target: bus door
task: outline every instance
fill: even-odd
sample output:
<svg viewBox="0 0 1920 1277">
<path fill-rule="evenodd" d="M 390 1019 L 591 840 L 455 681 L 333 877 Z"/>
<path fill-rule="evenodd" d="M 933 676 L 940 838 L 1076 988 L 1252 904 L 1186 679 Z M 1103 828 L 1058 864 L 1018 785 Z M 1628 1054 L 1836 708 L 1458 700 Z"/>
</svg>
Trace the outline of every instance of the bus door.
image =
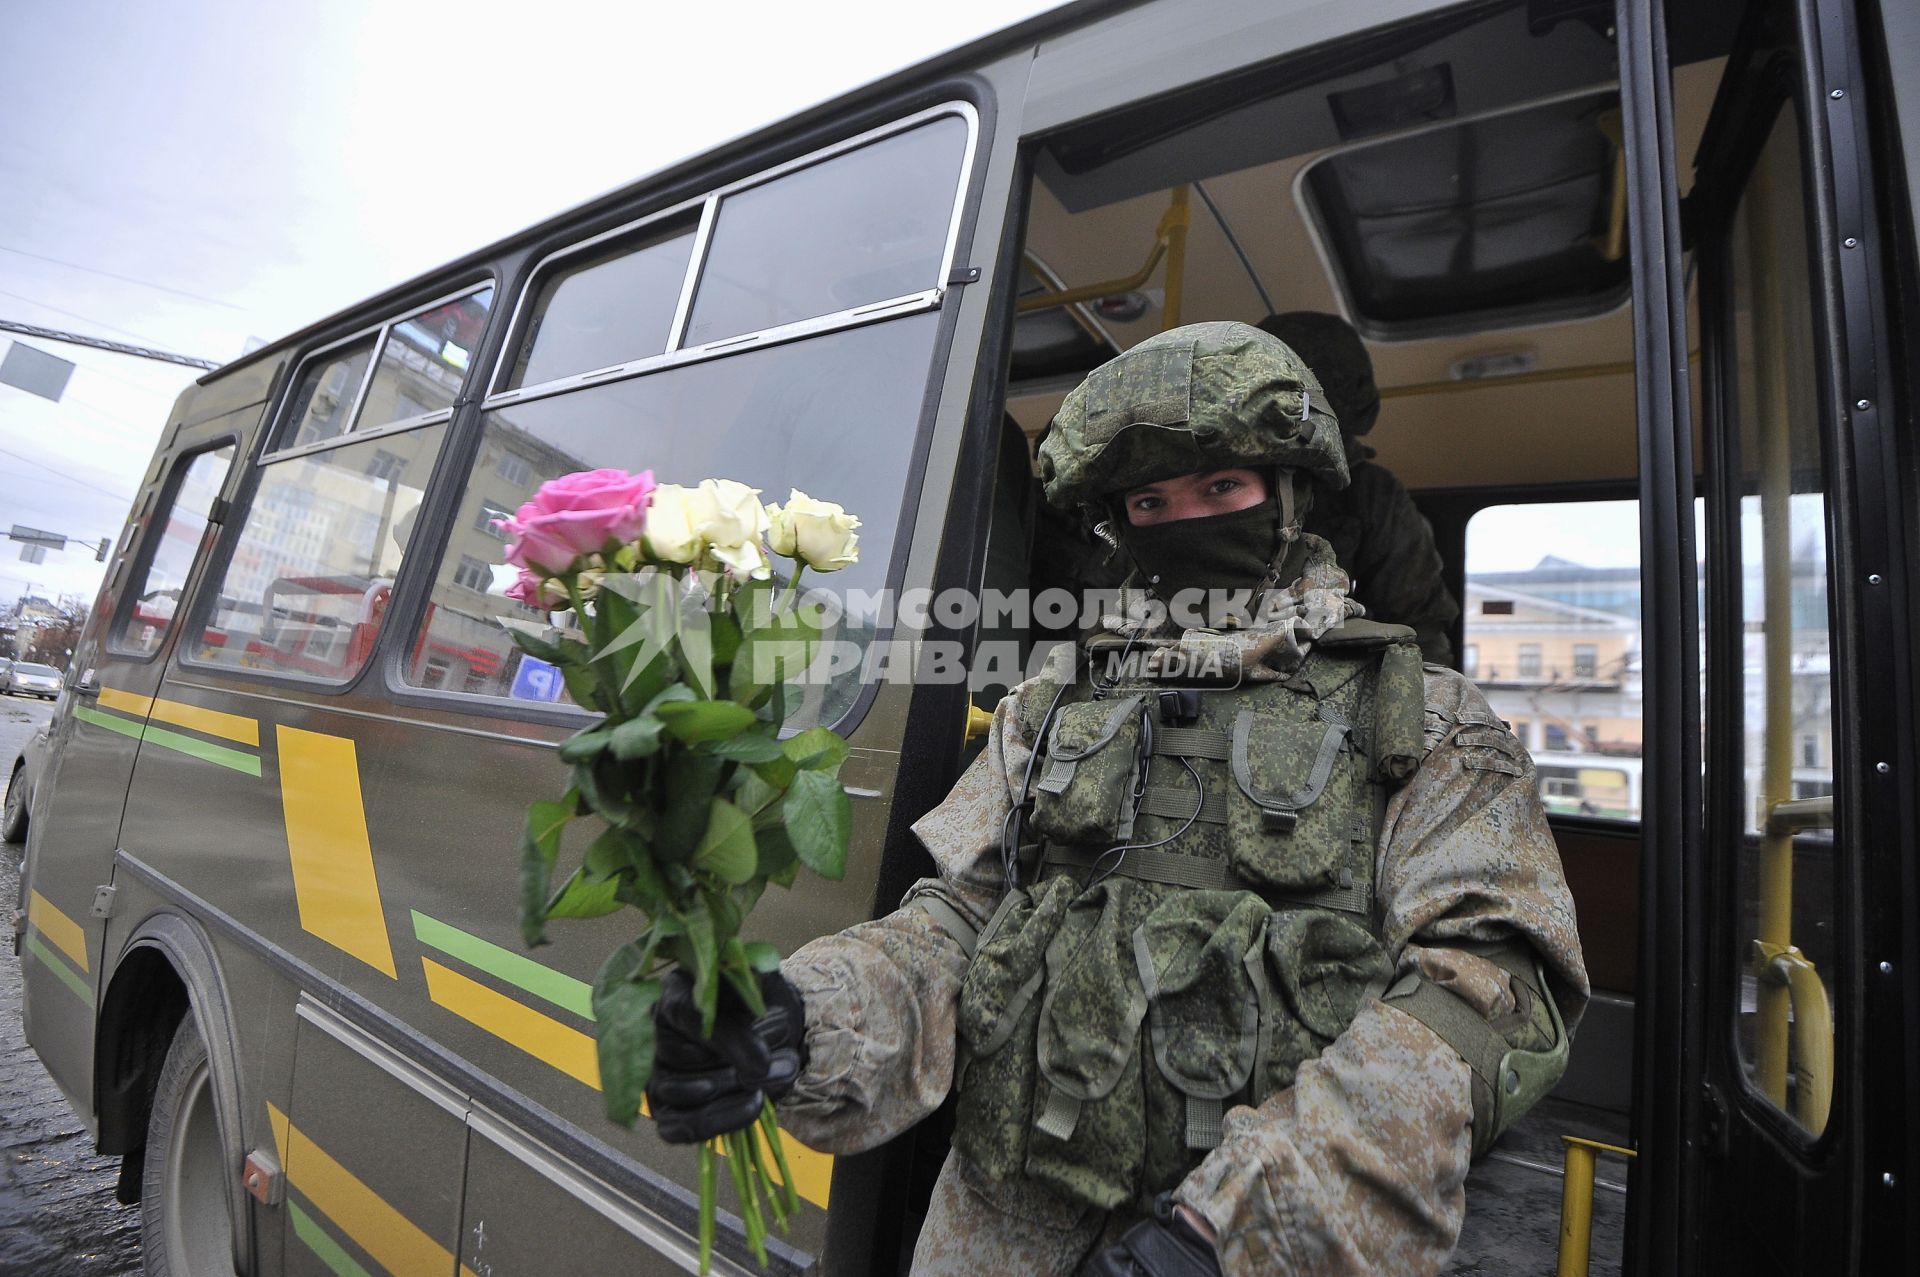
<svg viewBox="0 0 1920 1277">
<path fill-rule="evenodd" d="M 23 954 L 26 1035 L 61 1086 L 91 1113 L 92 1049 L 106 903 L 95 895 L 109 884 L 128 784 L 142 739 L 158 744 L 191 740 L 191 709 L 154 699 L 176 616 L 222 514 L 239 440 L 258 413 L 257 405 L 178 432 L 175 444 L 153 468 L 116 553 L 90 623 L 70 662 L 66 695 L 55 718 L 51 770 L 38 787 L 48 800 L 30 826 L 30 851 L 24 892 L 28 923 Z"/>
<path fill-rule="evenodd" d="M 1901 922 L 1899 877 L 1909 835 L 1892 761 L 1907 756 L 1893 704 L 1911 704 L 1904 640 L 1892 623 L 1901 542 L 1876 281 L 1882 276 L 1869 176 L 1861 38 L 1849 7 L 1811 2 L 1752 6 L 1701 143 L 1686 223 L 1699 283 L 1703 345 L 1704 624 L 1698 652 L 1668 645 L 1668 691 L 1682 685 L 1680 662 L 1704 669 L 1704 770 L 1676 746 L 1697 724 L 1671 723 L 1664 794 L 1648 802 L 1684 802 L 1692 775 L 1703 788 L 1649 848 L 1643 978 L 1639 1140 L 1628 1265 L 1641 1271 L 1899 1272 L 1908 1151 L 1902 1146 L 1905 1038 L 1893 968 Z M 1686 575 L 1688 539 L 1676 525 L 1649 547 Z M 1663 498 L 1676 516 L 1692 504 L 1693 474 L 1675 465 Z M 1677 922 L 1668 942 L 1649 937 Z"/>
</svg>

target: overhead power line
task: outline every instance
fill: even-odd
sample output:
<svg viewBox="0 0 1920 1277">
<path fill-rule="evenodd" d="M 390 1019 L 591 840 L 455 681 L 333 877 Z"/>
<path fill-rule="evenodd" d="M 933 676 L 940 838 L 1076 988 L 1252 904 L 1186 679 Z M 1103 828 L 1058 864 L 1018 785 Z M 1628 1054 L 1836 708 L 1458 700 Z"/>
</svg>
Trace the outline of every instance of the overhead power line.
<svg viewBox="0 0 1920 1277">
<path fill-rule="evenodd" d="M 36 459 L 10 449 L 0 448 L 0 455 L 9 456 L 45 471 L 63 480 L 123 501 L 133 500 L 127 494 L 107 488 L 101 485 L 75 476 Z"/>
<path fill-rule="evenodd" d="M 0 319 L 0 329 L 34 337 L 178 365 L 209 370 L 220 368 L 220 363 L 165 351 Z"/>
<path fill-rule="evenodd" d="M 0 251 L 156 290 L 212 305 L 234 310 L 244 310 L 243 307 L 170 286 L 117 273 L 1 244 Z"/>
</svg>

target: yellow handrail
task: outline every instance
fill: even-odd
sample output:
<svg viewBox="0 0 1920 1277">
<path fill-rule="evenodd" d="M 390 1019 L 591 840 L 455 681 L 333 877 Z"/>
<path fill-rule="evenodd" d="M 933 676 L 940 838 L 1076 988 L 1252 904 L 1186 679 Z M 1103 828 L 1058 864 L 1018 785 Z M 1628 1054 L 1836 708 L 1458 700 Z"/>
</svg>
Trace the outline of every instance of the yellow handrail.
<svg viewBox="0 0 1920 1277">
<path fill-rule="evenodd" d="M 1636 1156 L 1635 1150 L 1569 1135 L 1562 1135 L 1565 1146 L 1563 1192 L 1557 1277 L 1587 1277 L 1590 1255 L 1595 1164 L 1598 1153 L 1604 1151 L 1630 1159 Z"/>
<path fill-rule="evenodd" d="M 1172 192 L 1170 204 L 1156 228 L 1155 239 L 1145 262 L 1139 270 L 1128 276 L 1062 290 L 1051 290 L 1022 298 L 1016 304 L 1016 311 L 1021 314 L 1064 306 L 1069 306 L 1135 290 L 1145 285 L 1164 259 L 1168 259 L 1167 297 L 1163 310 L 1165 328 L 1177 326 L 1184 280 L 1184 263 L 1186 235 L 1190 222 L 1188 207 L 1188 187 L 1181 185 Z"/>
</svg>

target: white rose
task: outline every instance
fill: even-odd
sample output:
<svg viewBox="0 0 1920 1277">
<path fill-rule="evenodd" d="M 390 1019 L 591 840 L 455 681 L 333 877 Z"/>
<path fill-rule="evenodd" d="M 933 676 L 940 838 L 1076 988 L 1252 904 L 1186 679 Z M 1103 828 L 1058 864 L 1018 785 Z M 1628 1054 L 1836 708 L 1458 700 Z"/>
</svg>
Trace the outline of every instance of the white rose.
<svg viewBox="0 0 1920 1277">
<path fill-rule="evenodd" d="M 786 505 L 770 505 L 767 510 L 770 520 L 769 544 L 776 554 L 803 560 L 818 571 L 829 572 L 849 566 L 858 561 L 857 536 L 853 530 L 861 526 L 860 519 L 849 514 L 839 504 L 814 499 L 797 489 L 791 489 Z"/>
<path fill-rule="evenodd" d="M 692 526 L 706 542 L 715 547 L 735 547 L 757 542 L 768 527 L 767 515 L 759 500 L 759 491 L 735 480 L 702 480 L 690 506 Z"/>
<path fill-rule="evenodd" d="M 730 546 L 715 545 L 710 547 L 711 556 L 725 566 L 734 577 L 766 580 L 771 578 L 771 564 L 758 539 Z"/>
<path fill-rule="evenodd" d="M 652 492 L 643 538 L 648 557 L 657 562 L 689 565 L 698 558 L 703 547 L 703 539 L 695 526 L 692 505 L 699 494 L 680 485 L 662 483 Z"/>
</svg>

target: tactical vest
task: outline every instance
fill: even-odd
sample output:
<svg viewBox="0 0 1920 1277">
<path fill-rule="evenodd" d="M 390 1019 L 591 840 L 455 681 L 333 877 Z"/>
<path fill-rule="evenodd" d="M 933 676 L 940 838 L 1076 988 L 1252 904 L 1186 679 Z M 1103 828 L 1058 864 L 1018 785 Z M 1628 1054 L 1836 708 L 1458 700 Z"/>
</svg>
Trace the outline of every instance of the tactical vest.
<svg viewBox="0 0 1920 1277">
<path fill-rule="evenodd" d="M 1259 1102 L 1292 1084 L 1297 1069 L 1345 1030 L 1366 997 L 1387 985 L 1393 965 L 1373 923 L 1374 846 L 1388 791 L 1418 765 L 1424 697 L 1419 652 L 1406 628 L 1354 621 L 1323 636 L 1288 680 L 1199 692 L 1194 720 L 1169 724 L 1160 684 L 1075 681 L 1046 721 L 1032 794 L 1028 884 L 1010 890 L 983 934 L 959 996 L 961 1061 L 955 1146 L 992 1177 L 1020 1177 L 1104 1210 L 1143 1202 L 1178 1184 L 1220 1138 L 1224 1109 Z M 1055 688 L 1023 699 L 1023 714 L 1043 713 Z M 1174 717 L 1193 714 L 1191 697 Z"/>
</svg>

